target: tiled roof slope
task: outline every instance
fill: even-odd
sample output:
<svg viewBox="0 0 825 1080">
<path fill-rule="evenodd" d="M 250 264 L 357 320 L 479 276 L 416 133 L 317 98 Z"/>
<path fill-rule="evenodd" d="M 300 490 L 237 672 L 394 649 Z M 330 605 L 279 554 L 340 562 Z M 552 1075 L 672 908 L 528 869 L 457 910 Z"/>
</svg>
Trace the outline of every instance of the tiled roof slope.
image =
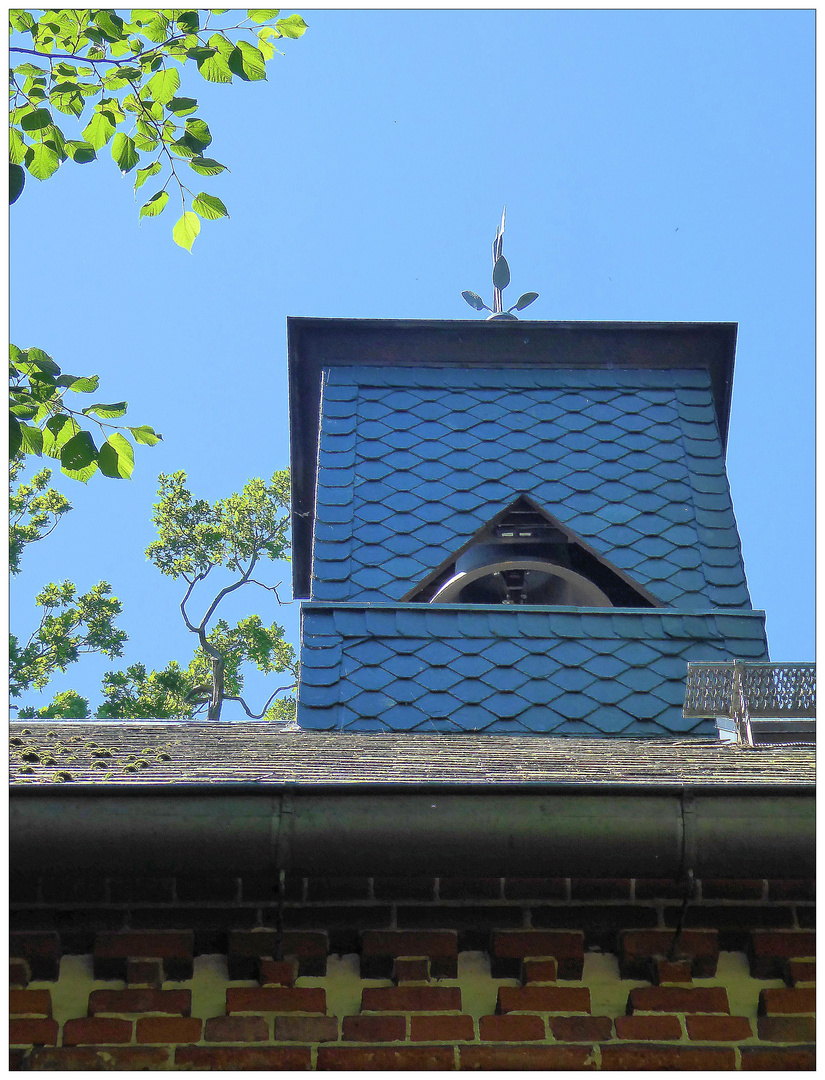
<svg viewBox="0 0 825 1080">
<path fill-rule="evenodd" d="M 298 702 L 298 721 L 302 728 L 372 731 L 477 731 L 518 734 L 658 736 L 668 734 L 713 735 L 713 721 L 682 718 L 687 661 L 767 659 L 763 612 L 675 612 L 662 609 L 589 609 L 486 605 L 369 605 L 309 602 L 302 609 L 302 671 Z"/>
<path fill-rule="evenodd" d="M 68 797 L 77 786 L 133 788 L 166 785 L 179 791 L 198 784 L 240 785 L 286 784 L 300 786 L 441 784 L 450 786 L 522 784 L 607 785 L 689 784 L 726 787 L 809 786 L 814 783 L 815 749 L 783 747 L 752 749 L 705 739 L 626 740 L 622 739 L 533 739 L 499 736 L 282 732 L 267 722 L 126 721 L 117 723 L 48 721 L 12 722 L 10 764 L 13 789 L 59 787 Z"/>
<path fill-rule="evenodd" d="M 707 370 L 594 368 L 557 369 L 368 367 L 333 367 L 326 374 L 323 391 L 312 588 L 315 600 L 397 601 L 523 491 L 666 604 L 680 609 L 751 608 Z"/>
</svg>

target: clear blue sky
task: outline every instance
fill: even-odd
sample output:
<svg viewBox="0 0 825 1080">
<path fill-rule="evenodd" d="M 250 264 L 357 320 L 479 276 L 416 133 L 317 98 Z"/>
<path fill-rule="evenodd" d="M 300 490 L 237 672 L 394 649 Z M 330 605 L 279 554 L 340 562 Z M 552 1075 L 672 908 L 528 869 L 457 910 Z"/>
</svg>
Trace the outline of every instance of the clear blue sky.
<svg viewBox="0 0 825 1080">
<path fill-rule="evenodd" d="M 727 468 L 754 606 L 765 609 L 773 660 L 813 658 L 814 236 L 814 12 L 731 9 L 727 11 L 301 11 L 310 30 L 273 62 L 269 82 L 216 87 L 189 73 L 179 91 L 199 98 L 215 139 L 209 152 L 233 170 L 203 185 L 226 202 L 232 219 L 205 224 L 190 256 L 171 242 L 172 209 L 139 227 L 131 185 L 105 153 L 91 166 L 66 165 L 45 184 L 31 180 L 11 213 L 11 337 L 19 346 L 39 345 L 70 373 L 100 375 L 100 400 L 129 399 L 129 416 L 164 433 L 162 445 L 138 448 L 132 481 L 92 480 L 86 488 L 55 474 L 75 508 L 52 537 L 27 552 L 23 573 L 12 583 L 11 628 L 25 638 L 37 621 L 33 596 L 46 581 L 71 578 L 82 590 L 105 578 L 125 604 L 121 625 L 131 637 L 122 662 L 86 657 L 31 704 L 69 686 L 94 699 L 103 671 L 139 660 L 151 667 L 190 659 L 192 644 L 177 610 L 181 589 L 145 561 L 158 472 L 184 469 L 196 494 L 213 500 L 288 464 L 286 316 L 473 318 L 460 290 L 489 293 L 489 247 L 503 204 L 507 205 L 506 253 L 513 273 L 512 300 L 528 289 L 542 294 L 528 314 L 535 319 L 737 321 L 739 332 Z M 279 619 L 297 642 L 297 606 L 278 611 L 269 593 L 249 591 L 229 612 Z M 289 567 L 273 567 L 271 581 L 289 580 Z M 253 679 L 250 696 L 256 702 L 265 686 Z"/>
</svg>

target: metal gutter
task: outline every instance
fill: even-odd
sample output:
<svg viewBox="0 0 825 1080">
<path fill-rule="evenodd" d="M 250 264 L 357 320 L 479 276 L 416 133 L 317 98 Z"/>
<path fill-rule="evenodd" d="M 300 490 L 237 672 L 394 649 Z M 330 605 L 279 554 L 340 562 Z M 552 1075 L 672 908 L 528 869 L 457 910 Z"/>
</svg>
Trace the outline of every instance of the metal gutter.
<svg viewBox="0 0 825 1080">
<path fill-rule="evenodd" d="M 730 793 L 690 787 L 607 793 L 603 790 L 445 790 L 428 786 L 420 790 L 348 789 L 307 790 L 285 787 L 239 791 L 232 788 L 157 790 L 13 790 L 9 804 L 11 871 L 135 872 L 158 876 L 197 872 L 218 866 L 229 875 L 285 872 L 302 876 L 356 875 L 467 874 L 475 876 L 682 877 L 691 871 L 696 877 L 793 878 L 813 876 L 815 861 L 815 799 L 810 791 Z"/>
</svg>

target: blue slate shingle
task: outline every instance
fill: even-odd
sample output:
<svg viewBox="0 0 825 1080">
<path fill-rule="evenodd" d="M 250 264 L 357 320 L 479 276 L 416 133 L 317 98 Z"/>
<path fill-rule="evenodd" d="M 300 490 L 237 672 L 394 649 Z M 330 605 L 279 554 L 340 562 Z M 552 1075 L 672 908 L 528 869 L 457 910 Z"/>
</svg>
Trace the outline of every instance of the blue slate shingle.
<svg viewBox="0 0 825 1080">
<path fill-rule="evenodd" d="M 374 605 L 309 603 L 303 606 L 304 640 L 330 640 L 330 625 L 336 628 L 328 652 L 339 658 L 337 670 L 304 662 L 298 705 L 300 726 L 322 730 L 371 730 L 488 731 L 497 733 L 649 736 L 667 734 L 714 735 L 713 722 L 681 718 L 687 662 L 740 658 L 767 659 L 763 612 L 669 611 L 662 609 L 583 610 L 562 608 L 400 604 Z M 318 649 L 304 649 L 309 658 Z"/>
</svg>

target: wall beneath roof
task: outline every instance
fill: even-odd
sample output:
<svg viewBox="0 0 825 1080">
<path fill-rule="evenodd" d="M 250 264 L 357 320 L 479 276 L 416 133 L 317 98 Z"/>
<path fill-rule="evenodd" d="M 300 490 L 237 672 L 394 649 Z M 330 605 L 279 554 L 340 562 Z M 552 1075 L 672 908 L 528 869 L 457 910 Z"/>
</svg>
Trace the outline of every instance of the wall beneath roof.
<svg viewBox="0 0 825 1080">
<path fill-rule="evenodd" d="M 678 882 L 616 879 L 320 878 L 287 880 L 280 904 L 274 881 L 254 878 L 89 879 L 73 882 L 49 876 L 12 882 L 11 1063 L 13 1069 L 531 1069 L 813 1069 L 813 883 L 804 881 L 704 881 L 697 884 L 675 943 L 685 889 Z"/>
</svg>

